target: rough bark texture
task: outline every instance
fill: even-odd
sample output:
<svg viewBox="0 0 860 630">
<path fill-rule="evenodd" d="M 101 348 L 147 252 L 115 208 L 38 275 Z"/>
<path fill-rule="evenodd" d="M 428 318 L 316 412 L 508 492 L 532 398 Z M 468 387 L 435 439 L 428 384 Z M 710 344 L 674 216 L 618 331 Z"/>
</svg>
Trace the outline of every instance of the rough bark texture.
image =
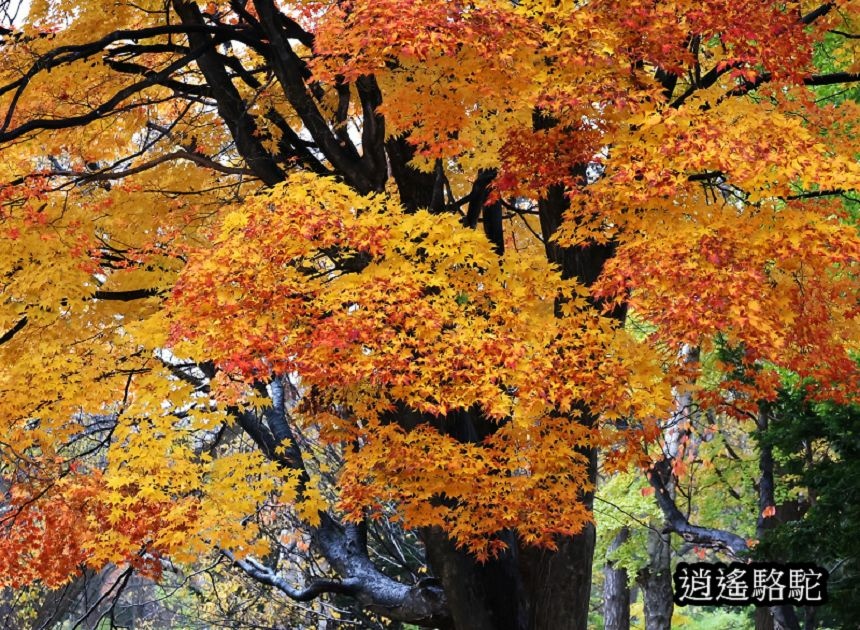
<svg viewBox="0 0 860 630">
<path fill-rule="evenodd" d="M 649 530 L 647 546 L 649 559 L 648 566 L 641 570 L 638 576 L 638 580 L 644 591 L 644 609 L 646 630 L 670 630 L 671 622 L 674 607 L 672 585 L 670 534 Z"/>
<path fill-rule="evenodd" d="M 604 630 L 630 630 L 630 591 L 628 583 L 628 575 L 625 568 L 617 568 L 612 560 L 608 560 L 604 566 L 604 581 L 603 604 Z M 618 549 L 629 537 L 629 528 L 625 525 L 618 532 L 608 547 L 609 554 Z"/>
<path fill-rule="evenodd" d="M 369 557 L 366 530 L 363 524 L 343 525 L 327 513 L 320 512 L 320 525 L 312 530 L 311 535 L 314 547 L 336 573 L 337 579 L 316 580 L 302 588 L 297 588 L 268 566 L 250 559 L 238 560 L 228 553 L 223 553 L 249 576 L 280 591 L 292 599 L 299 601 L 308 601 L 324 593 L 336 593 L 351 596 L 364 609 L 396 621 L 404 621 L 415 625 L 440 628 L 452 628 L 449 608 L 443 588 L 434 580 L 422 581 L 416 584 L 406 584 L 391 578 L 378 569 Z M 249 412 L 238 414 L 237 421 L 268 456 L 282 465 L 300 471 L 300 483 L 305 483 L 308 478 L 299 449 L 277 447 L 289 444 L 295 444 L 285 407 L 285 396 L 282 383 L 276 380 L 269 387 L 273 405 L 264 411 L 263 418 Z"/>
<path fill-rule="evenodd" d="M 576 630 L 587 627 L 593 562 L 596 534 L 594 526 L 589 524 L 576 536 L 558 538 L 556 551 L 526 549 L 521 552 L 525 586 L 529 604 L 529 628 L 536 630 L 565 629 Z M 572 248 L 562 247 L 550 240 L 562 223 L 563 214 L 569 205 L 560 187 L 553 187 L 539 203 L 539 218 L 548 260 L 560 266 L 563 278 L 576 278 L 585 285 L 593 284 L 614 249 L 613 245 L 596 245 Z M 584 453 L 589 457 L 588 481 L 595 485 L 597 477 L 597 453 L 595 449 L 586 449 Z M 586 493 L 581 499 L 590 509 L 593 504 L 593 493 Z M 582 422 L 594 421 L 587 409 L 583 409 Z M 620 310 L 610 314 L 622 321 L 625 313 Z"/>
<path fill-rule="evenodd" d="M 458 549 L 445 533 L 435 528 L 423 530 L 422 536 L 427 552 L 428 562 L 441 582 L 447 596 L 448 605 L 454 627 L 458 629 L 491 630 L 525 630 L 527 626 L 525 603 L 522 582 L 517 565 L 517 545 L 513 536 L 506 536 L 510 547 L 507 552 L 483 564 L 477 562 L 468 553 Z"/>
<path fill-rule="evenodd" d="M 594 525 L 587 525 L 579 535 L 557 539 L 558 548 L 553 551 L 531 548 L 522 550 L 525 585 L 529 606 L 529 630 L 578 630 L 587 627 L 594 550 L 596 537 Z"/>
</svg>

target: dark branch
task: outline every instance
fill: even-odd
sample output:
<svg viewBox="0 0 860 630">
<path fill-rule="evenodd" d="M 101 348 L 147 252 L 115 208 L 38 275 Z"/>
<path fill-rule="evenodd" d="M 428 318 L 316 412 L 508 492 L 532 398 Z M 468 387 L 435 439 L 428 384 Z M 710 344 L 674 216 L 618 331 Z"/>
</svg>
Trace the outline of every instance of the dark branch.
<svg viewBox="0 0 860 630">
<path fill-rule="evenodd" d="M 666 530 L 677 533 L 686 541 L 699 546 L 721 549 L 736 557 L 742 556 L 749 549 L 746 541 L 740 536 L 728 531 L 717 529 L 692 525 L 684 514 L 680 511 L 670 493 L 668 485 L 671 478 L 672 464 L 672 458 L 665 457 L 653 465 L 648 476 L 651 484 L 655 491 L 655 497 L 667 523 Z"/>
<path fill-rule="evenodd" d="M 848 192 L 839 188 L 834 190 L 824 190 L 805 192 L 785 197 L 786 200 L 795 200 L 836 196 L 843 196 Z"/>
<path fill-rule="evenodd" d="M 64 129 L 85 125 L 114 112 L 116 107 L 132 96 L 167 79 L 173 73 L 204 53 L 209 44 L 196 47 L 187 55 L 176 60 L 160 71 L 155 71 L 149 76 L 144 79 L 118 91 L 109 99 L 86 114 L 57 118 L 39 118 L 28 121 L 11 130 L 5 131 L 0 132 L 0 142 L 7 142 L 18 138 L 32 131 Z M 12 117 L 13 103 L 10 107 L 6 120 Z"/>
<path fill-rule="evenodd" d="M 696 85 L 690 85 L 678 98 L 671 102 L 670 107 L 674 108 L 678 108 L 695 92 L 700 89 L 706 89 L 714 85 L 721 76 L 732 70 L 743 66 L 745 62 L 733 62 L 725 65 L 719 68 L 715 67 L 701 77 L 700 82 Z"/>
<path fill-rule="evenodd" d="M 330 171 L 309 149 L 316 146 L 311 142 L 301 139 L 297 133 L 274 108 L 269 108 L 265 115 L 267 119 L 278 127 L 281 132 L 281 137 L 278 144 L 279 158 L 285 162 L 295 158 L 315 173 L 322 175 L 331 175 Z"/>
<path fill-rule="evenodd" d="M 363 154 L 361 159 L 364 169 L 368 174 L 375 189 L 380 190 L 384 188 L 388 169 L 384 145 L 385 137 L 385 129 L 384 118 L 376 111 L 382 103 L 382 95 L 375 78 L 371 76 L 363 76 L 356 80 L 356 87 L 362 107 L 362 146 Z"/>
<path fill-rule="evenodd" d="M 860 39 L 860 33 L 850 33 L 839 30 L 831 30 L 828 32 L 838 35 L 848 39 Z"/>
<path fill-rule="evenodd" d="M 357 590 L 357 585 L 354 580 L 343 581 L 337 580 L 314 580 L 306 588 L 297 589 L 293 587 L 281 576 L 270 568 L 252 558 L 238 559 L 229 551 L 222 550 L 222 554 L 232 561 L 234 565 L 241 569 L 250 577 L 262 583 L 276 588 L 293 600 L 304 602 L 310 601 L 324 593 L 335 593 L 347 595 L 354 595 Z"/>
<path fill-rule="evenodd" d="M 800 22 L 806 25 L 812 24 L 813 22 L 827 14 L 833 7 L 835 3 L 827 2 L 818 7 L 804 16 L 800 17 Z"/>
<path fill-rule="evenodd" d="M 342 173 L 345 180 L 361 194 L 382 190 L 380 186 L 368 176 L 357 150 L 353 144 L 338 137 L 329 126 L 313 99 L 305 80 L 306 64 L 298 57 L 289 44 L 289 34 L 284 29 L 284 16 L 278 9 L 272 0 L 255 0 L 255 6 L 260 17 L 260 24 L 270 43 L 269 59 L 273 70 L 290 104 L 298 115 L 326 158 L 338 172 Z"/>
<path fill-rule="evenodd" d="M 212 98 L 211 90 L 206 85 L 186 83 L 172 78 L 168 78 L 158 83 L 161 85 L 170 89 L 179 94 L 188 95 L 198 98 Z M 105 59 L 105 64 L 112 68 L 113 70 L 127 74 L 134 74 L 144 76 L 150 76 L 152 73 L 152 69 L 146 66 L 128 61 L 123 61 L 112 59 Z"/>
<path fill-rule="evenodd" d="M 268 186 L 272 186 L 284 180 L 284 174 L 264 147 L 259 136 L 259 130 L 245 103 L 224 67 L 223 58 L 215 52 L 213 40 L 204 32 L 192 31 L 188 35 L 190 41 L 197 48 L 202 48 L 202 54 L 198 55 L 197 64 L 211 89 L 213 97 L 216 101 L 219 114 L 229 129 L 239 152 L 256 175 Z M 196 3 L 185 0 L 174 0 L 174 7 L 182 22 L 191 27 L 203 25 L 203 17 Z"/>
<path fill-rule="evenodd" d="M 130 301 L 158 296 L 164 292 L 153 288 L 139 289 L 123 291 L 112 291 L 98 290 L 94 292 L 93 297 L 96 299 L 108 301 Z"/>
<path fill-rule="evenodd" d="M 381 572 L 369 557 L 362 526 L 341 524 L 326 512 L 319 512 L 320 524 L 310 531 L 314 547 L 342 579 L 315 581 L 303 589 L 294 589 L 273 570 L 252 559 L 237 560 L 227 551 L 222 552 L 252 578 L 278 589 L 288 596 L 304 602 L 324 593 L 332 592 L 351 596 L 365 609 L 393 620 L 431 627 L 448 627 L 450 617 L 443 589 L 435 584 L 421 583 L 414 585 L 403 584 Z M 269 459 L 300 472 L 300 486 L 308 482 L 309 477 L 289 423 L 283 382 L 276 378 L 268 387 L 272 404 L 264 410 L 265 425 L 257 414 L 249 411 L 232 410 L 240 424 Z M 260 383 L 257 390 L 263 391 L 265 387 Z"/>
<path fill-rule="evenodd" d="M 851 83 L 860 81 L 860 73 L 842 72 L 835 73 L 818 75 L 813 75 L 804 79 L 804 84 L 810 86 L 820 86 L 844 83 Z"/>
<path fill-rule="evenodd" d="M 695 92 L 700 89 L 706 89 L 714 85 L 719 78 L 732 70 L 745 66 L 747 62 L 738 61 L 712 68 L 709 72 L 702 76 L 699 82 L 690 86 L 676 99 L 669 105 L 673 108 L 678 108 Z M 770 73 L 762 73 L 755 81 L 749 82 L 729 92 L 726 96 L 735 96 L 744 94 L 764 83 L 771 80 Z M 808 25 L 825 15 L 833 8 L 833 3 L 824 3 L 813 11 L 799 18 L 799 24 Z M 810 83 L 814 80 L 824 80 L 820 77 L 833 75 L 821 75 L 818 79 L 811 77 L 804 81 L 806 85 L 825 85 L 831 83 Z M 846 80 L 833 81 L 833 83 L 845 82 Z M 839 74 L 851 74 L 849 73 L 835 73 Z"/>
<path fill-rule="evenodd" d="M 22 77 L 13 82 L 0 86 L 0 95 L 19 88 L 26 85 L 32 77 L 40 72 L 49 70 L 68 63 L 84 60 L 107 49 L 111 43 L 128 40 L 137 41 L 162 35 L 177 34 L 187 34 L 193 32 L 232 34 L 236 31 L 235 27 L 230 29 L 200 25 L 165 25 L 133 30 L 119 30 L 108 34 L 98 40 L 83 44 L 58 47 L 41 56 Z"/>
<path fill-rule="evenodd" d="M 0 345 L 8 342 L 19 332 L 26 326 L 28 320 L 26 316 L 20 319 L 15 325 L 0 337 Z"/>
<path fill-rule="evenodd" d="M 219 163 L 196 152 L 182 151 L 177 151 L 157 157 L 133 167 L 119 171 L 78 172 L 74 171 L 52 171 L 35 175 L 49 177 L 59 176 L 76 178 L 80 181 L 99 181 L 121 179 L 150 169 L 163 163 L 176 160 L 183 160 L 190 161 L 206 168 L 227 174 L 236 175 L 255 175 L 250 169 L 227 166 Z"/>
</svg>

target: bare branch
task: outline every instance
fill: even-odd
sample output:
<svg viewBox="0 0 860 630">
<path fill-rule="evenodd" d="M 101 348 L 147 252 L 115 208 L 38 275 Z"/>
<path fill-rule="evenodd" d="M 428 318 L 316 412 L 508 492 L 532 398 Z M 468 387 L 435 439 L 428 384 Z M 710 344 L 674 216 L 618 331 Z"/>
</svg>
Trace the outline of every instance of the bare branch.
<svg viewBox="0 0 860 630">
<path fill-rule="evenodd" d="M 314 599 L 323 593 L 335 593 L 349 595 L 354 595 L 358 586 L 355 580 L 315 580 L 303 588 L 295 588 L 290 585 L 285 578 L 269 567 L 252 558 L 237 559 L 233 553 L 222 549 L 221 553 L 250 577 L 259 582 L 276 588 L 293 600 L 305 602 Z"/>
<path fill-rule="evenodd" d="M 182 150 L 159 156 L 133 167 L 119 171 L 104 170 L 93 172 L 67 171 L 53 171 L 35 174 L 35 176 L 53 177 L 59 176 L 76 178 L 81 181 L 100 181 L 120 179 L 143 172 L 166 162 L 177 160 L 184 160 L 192 162 L 206 168 L 230 175 L 247 175 L 254 176 L 254 172 L 249 169 L 229 166 L 215 161 L 199 153 Z"/>
<path fill-rule="evenodd" d="M 735 557 L 740 557 L 749 550 L 746 540 L 734 533 L 718 529 L 699 526 L 691 524 L 677 506 L 669 491 L 668 481 L 671 477 L 672 459 L 665 457 L 653 465 L 648 475 L 649 480 L 655 491 L 655 498 L 665 517 L 667 524 L 665 531 L 677 533 L 687 542 L 704 547 L 709 547 L 723 550 Z"/>
</svg>

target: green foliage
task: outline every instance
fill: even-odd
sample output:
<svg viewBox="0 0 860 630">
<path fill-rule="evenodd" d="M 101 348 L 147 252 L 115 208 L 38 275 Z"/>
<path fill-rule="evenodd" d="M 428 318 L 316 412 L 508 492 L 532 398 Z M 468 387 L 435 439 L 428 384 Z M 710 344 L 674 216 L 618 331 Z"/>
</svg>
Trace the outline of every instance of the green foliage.
<svg viewBox="0 0 860 630">
<path fill-rule="evenodd" d="M 601 485 L 596 498 L 594 513 L 597 524 L 597 539 L 595 557 L 601 565 L 611 560 L 617 568 L 627 569 L 630 585 L 634 583 L 637 572 L 648 564 L 647 545 L 648 527 L 659 528 L 663 518 L 652 496 L 648 493 L 649 485 L 643 475 L 634 472 L 615 475 Z M 611 552 L 607 550 L 621 527 L 627 527 L 631 530 L 628 540 Z"/>
<path fill-rule="evenodd" d="M 766 534 L 756 551 L 757 556 L 783 557 L 791 561 L 813 562 L 832 571 L 828 589 L 830 601 L 819 613 L 821 622 L 847 628 L 860 617 L 860 547 L 856 544 L 860 533 L 860 407 L 810 401 L 804 383 L 798 383 L 781 391 L 774 410 L 776 419 L 760 439 L 761 445 L 772 445 L 778 458 L 780 481 L 807 511 L 800 520 L 784 523 Z"/>
<path fill-rule="evenodd" d="M 673 627 L 681 627 L 698 630 L 751 630 L 756 627 L 749 609 L 711 608 L 699 608 L 684 610 L 689 616 L 689 621 L 682 624 L 673 624 Z"/>
</svg>

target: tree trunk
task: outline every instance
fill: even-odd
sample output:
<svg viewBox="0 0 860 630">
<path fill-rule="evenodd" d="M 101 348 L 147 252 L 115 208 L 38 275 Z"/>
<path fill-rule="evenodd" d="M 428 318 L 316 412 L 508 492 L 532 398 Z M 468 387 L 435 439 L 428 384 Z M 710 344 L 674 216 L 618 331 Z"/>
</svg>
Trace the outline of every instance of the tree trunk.
<svg viewBox="0 0 860 630">
<path fill-rule="evenodd" d="M 557 537 L 555 550 L 520 547 L 513 533 L 504 534 L 509 550 L 498 558 L 481 564 L 455 546 L 444 533 L 434 529 L 425 530 L 422 535 L 432 572 L 442 583 L 454 625 L 459 630 L 581 630 L 587 628 L 591 587 L 592 567 L 596 535 L 594 526 L 589 524 L 577 536 Z M 562 190 L 554 187 L 540 204 L 540 219 L 548 260 L 561 266 L 562 277 L 575 278 L 586 285 L 593 284 L 614 248 L 605 244 L 563 249 L 549 240 L 561 224 L 562 216 L 568 204 Z M 494 429 L 474 414 L 468 412 L 446 420 L 440 428 L 461 441 L 479 441 Z M 585 452 L 589 458 L 588 476 L 593 485 L 597 476 L 597 451 L 588 448 Z M 503 241 L 484 215 L 487 234 L 501 252 Z M 580 498 L 591 509 L 594 495 L 588 493 Z M 595 418 L 584 408 L 581 422 L 589 423 Z M 409 414 L 398 413 L 398 422 L 409 424 Z M 623 310 L 610 315 L 623 320 Z M 482 192 L 477 181 L 473 193 Z M 486 214 L 488 208 L 481 206 L 481 213 Z"/>
<path fill-rule="evenodd" d="M 615 567 L 613 561 L 608 560 L 604 566 L 604 591 L 603 596 L 604 630 L 630 630 L 630 591 L 628 583 L 628 575 L 626 569 Z M 618 532 L 608 547 L 609 554 L 618 549 L 629 537 L 629 528 L 624 526 Z"/>
<path fill-rule="evenodd" d="M 527 630 L 525 598 L 517 564 L 517 545 L 514 536 L 507 533 L 503 534 L 510 548 L 496 558 L 480 564 L 466 550 L 458 549 L 445 533 L 437 528 L 427 528 L 420 533 L 425 546 L 428 562 L 437 578 L 442 582 L 454 627 L 459 630 Z"/>
<path fill-rule="evenodd" d="M 437 529 L 423 530 L 422 535 L 431 569 L 443 586 L 454 628 L 458 630 L 582 630 L 588 627 L 588 617 L 595 532 L 593 525 L 588 525 L 580 535 L 557 539 L 557 550 L 518 547 L 512 535 L 508 538 L 511 548 L 499 557 L 481 564 L 465 551 L 457 549 L 447 536 Z"/>
<path fill-rule="evenodd" d="M 589 523 L 577 536 L 559 537 L 556 541 L 557 549 L 553 551 L 530 548 L 521 550 L 521 568 L 528 605 L 528 630 L 580 630 L 588 627 L 588 617 L 591 587 L 592 567 L 596 538 L 595 527 Z M 539 201 L 539 218 L 548 260 L 560 266 L 563 278 L 575 278 L 585 285 L 591 285 L 599 275 L 605 263 L 614 253 L 614 245 L 593 245 L 563 248 L 551 239 L 562 223 L 562 217 L 569 205 L 561 187 L 555 186 L 549 189 L 546 198 Z M 589 457 L 588 481 L 595 486 L 597 477 L 597 450 L 590 448 L 583 452 Z M 581 422 L 588 424 L 595 419 L 588 409 L 582 409 Z M 590 510 L 593 505 L 593 493 L 587 493 L 580 498 Z M 624 310 L 618 309 L 609 315 L 623 322 Z"/>
<path fill-rule="evenodd" d="M 673 599 L 671 567 L 671 550 L 669 538 L 669 534 L 662 534 L 653 530 L 648 530 L 648 545 L 649 565 L 639 573 L 638 580 L 644 591 L 644 609 L 646 630 L 670 630 L 674 604 Z"/>
<path fill-rule="evenodd" d="M 759 463 L 760 475 L 758 488 L 759 492 L 759 516 L 757 522 L 756 534 L 758 539 L 763 538 L 767 530 L 773 528 L 779 523 L 775 515 L 765 516 L 767 508 L 776 508 L 774 466 L 773 448 L 760 440 L 759 447 Z M 760 608 L 756 611 L 755 621 L 757 630 L 801 630 L 793 605 L 779 605 L 768 609 Z M 769 426 L 769 411 L 768 406 L 761 404 L 757 420 L 757 429 L 759 433 L 765 433 Z M 779 561 L 778 557 L 771 560 Z"/>
<path fill-rule="evenodd" d="M 587 627 L 595 536 L 594 525 L 587 525 L 580 535 L 556 538 L 556 550 L 520 547 L 513 532 L 500 533 L 509 549 L 497 558 L 481 564 L 465 551 L 459 550 L 444 533 L 436 529 L 423 530 L 422 535 L 429 564 L 435 576 L 441 581 L 454 625 L 459 630 L 579 630 Z M 494 430 L 495 425 L 482 417 L 478 409 L 453 412 L 441 420 L 436 419 L 437 427 L 462 442 L 479 442 Z M 398 413 L 398 422 L 407 426 L 422 421 L 420 414 Z M 589 449 L 589 479 L 596 479 L 597 458 L 595 449 Z M 594 496 L 589 492 L 581 498 L 590 509 Z"/>
<path fill-rule="evenodd" d="M 596 537 L 594 525 L 588 524 L 580 535 L 561 538 L 557 541 L 558 547 L 555 551 L 531 548 L 524 549 L 522 553 L 529 608 L 529 630 L 579 630 L 587 628 L 592 571 L 592 564 Z"/>
</svg>

